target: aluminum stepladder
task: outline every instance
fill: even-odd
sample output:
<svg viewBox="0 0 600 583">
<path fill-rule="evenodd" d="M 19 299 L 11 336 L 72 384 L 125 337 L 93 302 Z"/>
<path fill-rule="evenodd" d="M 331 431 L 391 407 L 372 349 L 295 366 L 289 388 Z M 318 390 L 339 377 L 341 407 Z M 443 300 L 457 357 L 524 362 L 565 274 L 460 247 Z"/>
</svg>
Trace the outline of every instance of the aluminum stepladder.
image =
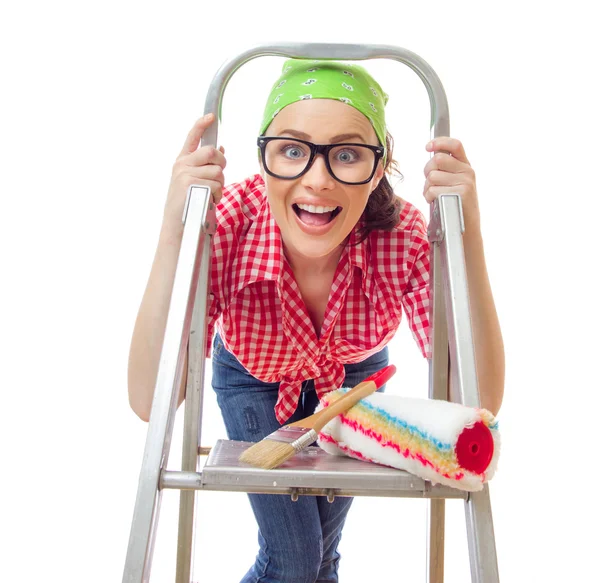
<svg viewBox="0 0 600 583">
<path fill-rule="evenodd" d="M 202 402 L 205 368 L 206 320 L 212 235 L 216 224 L 215 211 L 208 186 L 190 186 L 183 214 L 184 229 L 165 332 L 140 475 L 123 577 L 123 583 L 141 583 L 149 580 L 162 491 L 167 488 L 180 490 L 180 505 L 176 583 L 191 582 L 194 545 L 195 499 L 198 490 L 211 490 L 290 495 L 294 501 L 300 495 L 325 495 L 331 501 L 337 496 L 378 496 L 428 498 L 427 566 L 426 577 L 428 583 L 443 582 L 445 498 L 464 498 L 472 583 L 497 583 L 499 579 L 489 489 L 486 484 L 481 492 L 469 493 L 423 480 L 406 472 L 327 454 L 315 446 L 294 457 L 285 469 L 264 470 L 245 467 L 236 460 L 249 443 L 219 440 L 212 449 L 201 447 Z M 431 294 L 432 356 L 429 362 L 429 398 L 450 400 L 472 407 L 480 407 L 462 236 L 464 225 L 459 195 L 449 194 L 440 197 L 431 207 L 428 236 L 431 242 Z M 244 64 L 260 56 L 346 60 L 391 59 L 405 64 L 419 76 L 425 85 L 430 99 L 432 137 L 450 136 L 448 103 L 442 84 L 433 69 L 419 56 L 403 48 L 388 45 L 310 44 L 281 43 L 257 46 L 224 63 L 213 79 L 206 99 L 204 113 L 214 113 L 217 120 L 225 88 L 232 75 Z M 166 471 L 186 350 L 189 354 L 184 419 L 182 471 Z M 218 129 L 216 120 L 204 134 L 201 145 L 216 146 Z M 200 455 L 211 452 L 204 466 L 200 468 Z M 452 382 L 449 386 L 448 363 L 452 362 Z"/>
</svg>

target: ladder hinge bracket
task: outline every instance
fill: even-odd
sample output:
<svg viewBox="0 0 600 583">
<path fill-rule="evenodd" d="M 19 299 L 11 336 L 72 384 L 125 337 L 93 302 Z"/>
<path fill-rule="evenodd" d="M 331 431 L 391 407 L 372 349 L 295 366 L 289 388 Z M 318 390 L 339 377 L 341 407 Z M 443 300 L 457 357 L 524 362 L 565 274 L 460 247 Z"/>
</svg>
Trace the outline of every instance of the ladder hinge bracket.
<svg viewBox="0 0 600 583">
<path fill-rule="evenodd" d="M 182 223 L 185 224 L 193 190 L 194 191 L 202 190 L 205 191 L 194 196 L 203 196 L 203 211 L 202 216 L 205 216 L 205 221 L 202 227 L 202 230 L 205 234 L 212 235 L 216 232 L 216 215 L 215 204 L 213 201 L 211 194 L 210 187 L 198 185 L 190 185 L 184 207 L 182 219 Z"/>
<path fill-rule="evenodd" d="M 440 199 L 446 197 L 456 197 L 458 201 L 460 219 L 461 233 L 464 233 L 465 229 L 464 217 L 462 205 L 462 202 L 459 194 L 443 194 L 434 201 L 432 214 L 428 228 L 428 237 L 430 242 L 439 244 L 444 240 L 445 232 L 444 225 L 443 206 Z"/>
</svg>

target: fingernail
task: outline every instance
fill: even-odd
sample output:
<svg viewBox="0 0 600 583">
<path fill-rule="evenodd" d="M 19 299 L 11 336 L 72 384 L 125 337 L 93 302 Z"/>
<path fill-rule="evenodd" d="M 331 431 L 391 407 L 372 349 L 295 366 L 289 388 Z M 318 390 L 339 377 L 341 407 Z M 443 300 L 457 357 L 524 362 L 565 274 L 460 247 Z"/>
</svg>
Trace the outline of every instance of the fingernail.
<svg viewBox="0 0 600 583">
<path fill-rule="evenodd" d="M 426 150 L 431 150 L 433 146 L 433 141 L 430 141 L 426 146 Z"/>
<path fill-rule="evenodd" d="M 207 113 L 209 114 L 204 115 L 202 119 L 206 121 L 207 121 L 212 117 L 212 113 Z"/>
</svg>

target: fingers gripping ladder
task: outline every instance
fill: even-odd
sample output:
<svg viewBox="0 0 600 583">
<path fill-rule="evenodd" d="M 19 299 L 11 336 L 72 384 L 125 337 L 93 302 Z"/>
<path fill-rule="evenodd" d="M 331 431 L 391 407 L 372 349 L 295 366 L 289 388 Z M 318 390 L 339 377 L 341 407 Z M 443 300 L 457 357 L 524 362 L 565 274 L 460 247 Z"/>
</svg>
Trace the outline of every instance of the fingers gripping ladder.
<svg viewBox="0 0 600 583">
<path fill-rule="evenodd" d="M 443 583 L 445 498 L 464 498 L 472 583 L 498 583 L 499 579 L 488 484 L 481 492 L 470 493 L 426 481 L 405 472 L 326 454 L 308 457 L 300 454 L 284 469 L 269 470 L 241 468 L 237 460 L 247 443 L 221 440 L 213 447 L 203 469 L 199 472 L 199 456 L 207 451 L 200 447 L 206 336 L 206 318 L 212 235 L 215 230 L 215 211 L 208 186 L 190 186 L 183 215 L 184 231 L 169 310 L 139 481 L 123 578 L 123 583 L 140 583 L 149 581 L 162 489 L 181 489 L 176 583 L 191 582 L 196 490 L 212 490 L 286 494 L 295 499 L 300 495 L 357 496 L 415 497 L 428 499 L 427 583 Z M 431 289 L 432 357 L 429 363 L 429 398 L 450 400 L 474 407 L 480 407 L 470 315 L 462 236 L 464 229 L 461 202 L 457 194 L 442 195 L 430 208 L 429 238 L 431 242 Z M 219 113 L 225 88 L 232 75 L 244 64 L 260 56 L 346 60 L 391 59 L 409 66 L 423 80 L 430 99 L 432 137 L 450 136 L 447 98 L 438 76 L 424 60 L 408 50 L 389 45 L 309 44 L 259 45 L 226 62 L 215 75 L 206 98 L 204 113 Z M 166 470 L 186 349 L 190 352 L 185 404 L 182 467 L 180 472 Z M 217 121 L 205 131 L 201 145 L 217 146 L 217 125 Z M 452 363 L 452 395 L 448 389 L 449 356 Z"/>
</svg>

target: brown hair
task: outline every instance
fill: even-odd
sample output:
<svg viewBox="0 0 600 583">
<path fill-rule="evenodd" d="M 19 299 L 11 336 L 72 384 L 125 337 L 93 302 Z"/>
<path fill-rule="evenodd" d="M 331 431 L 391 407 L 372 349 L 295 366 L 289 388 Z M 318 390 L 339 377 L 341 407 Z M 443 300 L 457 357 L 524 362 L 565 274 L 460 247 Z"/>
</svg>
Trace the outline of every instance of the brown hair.
<svg viewBox="0 0 600 583">
<path fill-rule="evenodd" d="M 397 163 L 393 158 L 393 139 L 389 132 L 386 132 L 386 146 L 387 156 L 384 171 L 384 175 L 377 186 L 370 195 L 362 217 L 361 217 L 365 224 L 358 232 L 358 238 L 357 243 L 363 242 L 372 230 L 392 231 L 397 224 L 400 212 L 400 198 L 396 196 L 386 174 L 391 174 L 395 172 L 402 177 Z"/>
</svg>

